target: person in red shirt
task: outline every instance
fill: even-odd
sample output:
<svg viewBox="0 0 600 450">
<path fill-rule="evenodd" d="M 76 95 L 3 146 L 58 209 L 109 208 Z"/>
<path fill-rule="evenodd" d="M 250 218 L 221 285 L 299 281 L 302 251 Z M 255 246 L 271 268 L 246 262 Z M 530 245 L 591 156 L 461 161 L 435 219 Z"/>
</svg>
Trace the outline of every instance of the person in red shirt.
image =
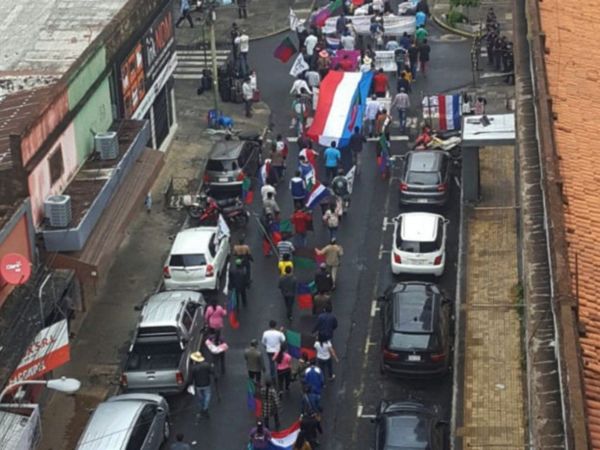
<svg viewBox="0 0 600 450">
<path fill-rule="evenodd" d="M 350 58 L 348 54 L 345 54 L 342 59 L 339 63 L 340 69 L 346 72 L 353 71 L 354 69 L 354 64 Z"/>
<path fill-rule="evenodd" d="M 291 217 L 291 221 L 294 227 L 296 240 L 295 244 L 299 247 L 306 247 L 307 241 L 307 232 L 309 231 L 310 225 L 312 221 L 312 216 L 307 212 L 301 209 L 296 209 Z"/>
<path fill-rule="evenodd" d="M 377 73 L 373 78 L 373 91 L 377 97 L 381 98 L 385 97 L 388 87 L 388 78 L 385 74 L 382 68 L 380 68 Z"/>
</svg>

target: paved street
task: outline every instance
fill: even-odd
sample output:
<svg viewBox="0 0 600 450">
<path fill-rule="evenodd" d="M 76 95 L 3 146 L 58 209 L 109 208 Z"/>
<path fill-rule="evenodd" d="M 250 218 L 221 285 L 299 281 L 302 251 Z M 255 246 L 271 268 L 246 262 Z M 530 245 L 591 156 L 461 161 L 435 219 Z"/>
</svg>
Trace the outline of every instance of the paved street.
<svg viewBox="0 0 600 450">
<path fill-rule="evenodd" d="M 363 170 L 356 185 L 349 214 L 340 227 L 339 240 L 345 251 L 338 289 L 334 296 L 334 311 L 341 323 L 333 342 L 342 361 L 336 367 L 338 378 L 328 387 L 324 397 L 324 449 L 366 449 L 372 447 L 373 427 L 369 420 L 381 398 L 403 400 L 409 398 L 440 406 L 449 419 L 452 388 L 452 376 L 429 382 L 407 382 L 380 376 L 378 358 L 380 325 L 373 299 L 393 281 L 389 266 L 389 251 L 391 244 L 391 225 L 382 230 L 384 219 L 398 215 L 397 180 L 381 181 L 376 169 L 373 143 L 362 154 Z M 252 338 L 259 338 L 271 318 L 284 322 L 284 305 L 276 285 L 277 273 L 274 258 L 264 258 L 261 253 L 261 240 L 255 225 L 249 226 L 247 239 L 252 248 L 256 261 L 253 268 L 253 284 L 250 293 L 250 307 L 241 313 L 239 330 L 226 329 L 225 338 L 230 346 L 227 356 L 227 374 L 219 382 L 220 402 L 216 397 L 211 407 L 211 421 L 197 421 L 194 401 L 186 395 L 172 400 L 174 432 L 183 431 L 188 439 L 213 448 L 237 450 L 242 448 L 254 417 L 246 410 L 246 377 L 243 350 Z M 251 43 L 250 64 L 256 68 L 263 99 L 271 108 L 275 133 L 288 133 L 291 98 L 288 93 L 292 78 L 288 75 L 289 67 L 272 58 L 273 50 L 284 36 L 279 36 Z M 466 40 L 446 39 L 434 31 L 431 71 L 427 80 L 419 79 L 414 90 L 413 105 L 418 105 L 421 92 L 433 94 L 467 85 L 471 78 L 468 61 L 469 44 Z M 445 214 L 450 221 L 447 265 L 441 284 L 451 297 L 454 292 L 458 223 L 458 191 L 456 180 L 453 186 L 452 197 Z M 295 384 L 289 398 L 284 397 L 282 422 L 285 427 L 298 417 L 301 392 Z M 309 331 L 314 323 L 310 313 L 296 313 L 290 329 Z M 278 191 L 278 200 L 284 217 L 290 214 L 292 205 L 285 183 Z M 320 246 L 326 243 L 327 231 L 316 221 L 315 233 L 309 237 L 309 246 Z M 406 142 L 394 142 L 391 154 L 399 154 L 406 150 Z M 293 146 L 287 174 L 292 172 L 297 147 Z M 259 212 L 260 201 L 257 197 L 253 212 Z"/>
</svg>

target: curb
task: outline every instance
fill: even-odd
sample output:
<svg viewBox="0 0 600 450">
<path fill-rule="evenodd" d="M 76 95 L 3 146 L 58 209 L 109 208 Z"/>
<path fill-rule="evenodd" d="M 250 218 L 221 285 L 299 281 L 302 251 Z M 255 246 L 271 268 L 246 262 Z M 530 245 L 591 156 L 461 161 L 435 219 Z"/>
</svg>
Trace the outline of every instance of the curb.
<svg viewBox="0 0 600 450">
<path fill-rule="evenodd" d="M 437 25 L 443 29 L 452 33 L 455 34 L 468 38 L 473 38 L 477 37 L 477 34 L 457 29 L 457 28 L 452 27 L 444 22 L 442 19 L 435 15 L 431 15 L 434 21 Z"/>
<path fill-rule="evenodd" d="M 268 38 L 272 37 L 287 31 L 290 31 L 290 26 L 283 28 L 266 34 L 250 38 L 250 42 Z M 310 8 L 311 12 L 313 10 L 316 4 L 317 0 L 313 0 L 311 5 Z"/>
</svg>

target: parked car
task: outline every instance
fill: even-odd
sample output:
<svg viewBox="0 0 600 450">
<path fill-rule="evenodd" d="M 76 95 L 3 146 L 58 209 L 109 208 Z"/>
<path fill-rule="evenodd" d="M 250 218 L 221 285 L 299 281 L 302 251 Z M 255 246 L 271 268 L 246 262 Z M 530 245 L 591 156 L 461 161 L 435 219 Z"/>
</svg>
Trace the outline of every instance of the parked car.
<svg viewBox="0 0 600 450">
<path fill-rule="evenodd" d="M 381 401 L 375 420 L 373 419 L 376 425 L 376 435 L 375 450 L 445 450 L 447 446 L 447 422 L 441 421 L 438 408 L 430 408 L 415 402 L 399 402 L 393 403 L 386 401 Z"/>
<path fill-rule="evenodd" d="M 437 285 L 427 282 L 411 281 L 396 284 L 387 289 L 385 294 L 380 298 L 381 306 L 380 310 L 382 325 L 381 360 L 380 365 L 381 371 L 409 377 L 413 376 L 444 375 L 450 367 L 452 340 L 452 309 L 450 301 L 443 295 Z"/>
<path fill-rule="evenodd" d="M 132 449 L 147 450 L 158 450 L 163 443 L 167 441 L 170 433 L 170 428 L 168 420 L 169 407 L 165 399 L 157 394 L 126 394 L 113 397 L 98 405 L 88 422 L 86 427 L 78 442 L 76 450 L 128 450 Z"/>
<path fill-rule="evenodd" d="M 394 274 L 408 273 L 413 274 L 430 274 L 441 277 L 445 266 L 445 249 L 448 221 L 442 216 L 438 214 L 422 212 L 402 213 L 393 219 L 394 223 L 393 248 L 391 254 L 391 269 Z"/>
<path fill-rule="evenodd" d="M 410 151 L 405 155 L 400 182 L 400 203 L 404 205 L 418 204 L 429 205 L 444 205 L 447 201 L 449 196 L 450 182 L 449 183 L 451 158 L 447 152 L 436 150 L 427 150 L 423 151 Z"/>
<path fill-rule="evenodd" d="M 225 193 L 229 196 L 241 196 L 242 192 L 242 184 L 245 177 L 256 177 L 261 161 L 261 155 L 262 147 L 259 136 L 240 136 L 240 140 L 225 140 L 215 143 L 212 149 L 205 169 L 204 178 L 204 186 L 213 195 L 220 193 Z"/>
<path fill-rule="evenodd" d="M 230 241 L 229 236 L 220 231 L 218 226 L 204 226 L 184 230 L 178 233 L 175 238 L 170 252 L 163 268 L 163 277 L 165 290 L 215 290 L 219 288 L 222 274 L 226 267 L 227 260 L 230 250 Z"/>
<path fill-rule="evenodd" d="M 189 355 L 198 350 L 202 344 L 204 323 L 203 316 L 205 304 L 202 294 L 192 291 L 167 291 L 153 295 L 144 306 L 132 341 L 129 349 L 125 366 L 121 379 L 121 384 L 128 392 L 133 391 L 165 393 L 178 393 L 184 391 L 191 378 Z"/>
</svg>

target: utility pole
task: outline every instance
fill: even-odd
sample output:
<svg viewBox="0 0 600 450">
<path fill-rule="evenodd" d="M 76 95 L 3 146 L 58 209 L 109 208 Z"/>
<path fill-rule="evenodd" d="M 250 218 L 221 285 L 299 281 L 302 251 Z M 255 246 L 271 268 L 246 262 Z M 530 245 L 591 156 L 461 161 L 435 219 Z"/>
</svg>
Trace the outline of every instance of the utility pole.
<svg viewBox="0 0 600 450">
<path fill-rule="evenodd" d="M 216 18 L 216 9 L 217 5 L 216 0 L 211 0 L 208 4 L 208 12 L 207 19 L 210 25 L 210 40 L 211 48 L 212 70 L 213 83 L 214 99 L 214 106 L 215 112 L 219 112 L 218 103 L 219 90 L 218 79 L 217 61 L 216 48 L 215 26 Z"/>
</svg>

